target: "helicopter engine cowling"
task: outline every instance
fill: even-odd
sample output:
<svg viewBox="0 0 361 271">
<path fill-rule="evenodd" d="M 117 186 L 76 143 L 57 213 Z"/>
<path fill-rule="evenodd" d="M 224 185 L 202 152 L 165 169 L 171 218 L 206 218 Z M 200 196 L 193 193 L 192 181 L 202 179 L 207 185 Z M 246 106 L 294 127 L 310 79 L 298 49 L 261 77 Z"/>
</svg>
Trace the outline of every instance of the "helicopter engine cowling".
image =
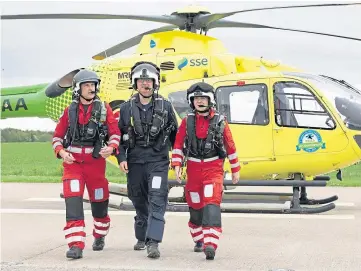
<svg viewBox="0 0 361 271">
<path fill-rule="evenodd" d="M 46 87 L 45 93 L 47 97 L 51 98 L 55 98 L 61 95 L 68 89 L 72 86 L 72 82 L 73 78 L 81 69 L 77 69 L 70 72 L 59 79 L 55 81 Z"/>
</svg>

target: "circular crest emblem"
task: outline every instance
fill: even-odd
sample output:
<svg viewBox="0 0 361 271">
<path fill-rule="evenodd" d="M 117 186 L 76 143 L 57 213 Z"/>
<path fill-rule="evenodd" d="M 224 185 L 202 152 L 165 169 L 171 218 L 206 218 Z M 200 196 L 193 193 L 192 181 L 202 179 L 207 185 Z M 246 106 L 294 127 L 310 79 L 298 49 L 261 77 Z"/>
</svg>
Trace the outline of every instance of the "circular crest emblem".
<svg viewBox="0 0 361 271">
<path fill-rule="evenodd" d="M 322 141 L 322 137 L 321 136 L 317 131 L 313 130 L 305 130 L 300 136 L 298 141 L 298 145 L 296 147 L 296 151 L 299 151 L 303 150 L 310 153 L 315 152 L 321 148 L 321 149 L 325 149 L 326 148 L 326 144 Z"/>
</svg>

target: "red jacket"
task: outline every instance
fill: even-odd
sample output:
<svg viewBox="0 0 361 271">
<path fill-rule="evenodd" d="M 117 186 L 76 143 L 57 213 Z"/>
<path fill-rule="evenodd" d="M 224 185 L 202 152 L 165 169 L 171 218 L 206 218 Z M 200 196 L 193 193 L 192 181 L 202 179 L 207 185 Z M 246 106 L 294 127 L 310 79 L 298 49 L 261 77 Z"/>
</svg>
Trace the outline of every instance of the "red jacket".
<svg viewBox="0 0 361 271">
<path fill-rule="evenodd" d="M 53 143 L 52 143 L 55 154 L 57 157 L 60 150 L 64 148 L 62 144 L 67 131 L 69 125 L 69 121 L 68 114 L 69 107 L 66 107 L 55 129 L 53 136 Z M 107 115 L 106 116 L 106 124 L 108 128 L 108 132 L 109 136 L 108 146 L 115 148 L 117 152 L 120 140 L 121 133 L 118 127 L 118 123 L 113 114 L 112 110 L 106 102 Z M 92 106 L 93 108 L 93 103 L 89 105 L 86 114 L 84 114 L 84 107 L 80 102 L 79 105 L 78 122 L 81 124 L 87 124 L 91 116 Z"/>
<path fill-rule="evenodd" d="M 232 136 L 228 123 L 226 121 L 223 136 L 224 140 L 224 144 L 231 167 L 232 173 L 237 173 L 240 169 L 240 165 L 238 160 L 238 156 L 236 151 L 236 147 L 234 142 Z M 177 134 L 175 143 L 173 148 L 172 157 L 172 164 L 171 162 L 172 167 L 181 166 L 184 156 L 182 149 L 186 135 L 187 124 L 186 126 L 187 116 L 182 121 Z M 210 118 L 202 116 L 196 113 L 196 136 L 199 138 L 206 138 L 210 120 Z M 215 111 L 211 110 L 210 113 L 210 117 L 213 118 Z"/>
</svg>

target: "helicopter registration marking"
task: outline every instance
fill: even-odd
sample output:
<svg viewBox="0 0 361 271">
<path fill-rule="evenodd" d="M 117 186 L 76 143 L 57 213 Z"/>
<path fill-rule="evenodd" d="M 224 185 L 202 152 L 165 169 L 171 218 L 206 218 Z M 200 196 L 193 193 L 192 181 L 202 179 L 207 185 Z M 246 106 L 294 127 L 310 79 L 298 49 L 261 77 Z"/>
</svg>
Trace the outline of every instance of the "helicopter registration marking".
<svg viewBox="0 0 361 271">
<path fill-rule="evenodd" d="M 322 137 L 321 136 L 317 131 L 313 130 L 306 130 L 301 134 L 299 138 L 298 143 L 296 146 L 296 151 L 300 151 L 303 150 L 310 153 L 315 152 L 321 148 L 321 149 L 325 149 L 326 147 L 326 143 L 322 141 Z"/>
</svg>

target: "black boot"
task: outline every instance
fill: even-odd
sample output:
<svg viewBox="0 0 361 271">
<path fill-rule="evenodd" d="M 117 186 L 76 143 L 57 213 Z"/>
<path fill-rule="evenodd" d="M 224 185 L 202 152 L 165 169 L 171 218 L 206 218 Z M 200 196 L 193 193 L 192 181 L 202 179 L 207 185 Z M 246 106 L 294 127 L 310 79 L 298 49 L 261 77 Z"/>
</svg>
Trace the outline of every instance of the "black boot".
<svg viewBox="0 0 361 271">
<path fill-rule="evenodd" d="M 82 258 L 83 254 L 82 249 L 78 248 L 80 247 L 73 246 L 67 251 L 66 256 L 68 258 L 77 259 Z"/>
<path fill-rule="evenodd" d="M 206 256 L 206 260 L 214 260 L 215 254 L 215 250 L 213 246 L 207 246 L 204 251 L 204 252 Z"/>
<path fill-rule="evenodd" d="M 136 244 L 134 246 L 134 250 L 144 250 L 146 247 L 146 245 L 144 241 L 140 241 L 138 240 Z"/>
<path fill-rule="evenodd" d="M 147 243 L 147 255 L 148 253 L 147 257 L 152 258 L 159 258 L 160 256 L 160 252 L 158 246 L 158 242 L 152 240 Z"/>
<path fill-rule="evenodd" d="M 197 241 L 194 247 L 194 252 L 202 252 L 203 250 L 203 242 L 201 241 Z"/>
<path fill-rule="evenodd" d="M 105 238 L 104 236 L 99 238 L 95 238 L 95 240 L 94 240 L 92 248 L 93 248 L 93 251 L 98 251 L 103 250 L 105 244 L 104 240 Z"/>
</svg>

